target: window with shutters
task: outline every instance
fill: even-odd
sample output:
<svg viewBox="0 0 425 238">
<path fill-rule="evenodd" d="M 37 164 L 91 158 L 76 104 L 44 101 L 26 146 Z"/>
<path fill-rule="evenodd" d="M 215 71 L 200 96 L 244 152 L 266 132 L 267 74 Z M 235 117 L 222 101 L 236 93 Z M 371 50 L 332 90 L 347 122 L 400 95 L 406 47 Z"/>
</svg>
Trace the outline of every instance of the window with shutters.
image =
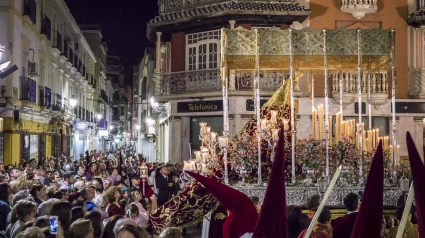
<svg viewBox="0 0 425 238">
<path fill-rule="evenodd" d="M 186 37 L 186 55 L 188 56 L 186 60 L 186 70 L 191 71 L 198 70 L 215 69 L 219 67 L 220 45 L 221 33 L 219 29 L 214 31 L 202 32 L 199 33 L 189 34 Z"/>
<path fill-rule="evenodd" d="M 49 18 L 45 15 L 44 15 L 42 20 L 42 24 L 41 33 L 46 35 L 47 39 L 50 40 L 51 40 L 51 30 L 52 32 L 51 26 L 51 22 Z"/>
<path fill-rule="evenodd" d="M 58 158 L 60 155 L 60 144 L 59 146 L 60 142 L 60 136 L 58 135 L 53 135 L 52 138 L 52 156 Z"/>
<path fill-rule="evenodd" d="M 37 4 L 35 0 L 24 0 L 23 3 L 24 3 L 23 10 L 23 15 L 25 15 L 29 16 L 29 17 L 33 23 L 34 24 L 36 24 L 37 12 Z"/>
</svg>

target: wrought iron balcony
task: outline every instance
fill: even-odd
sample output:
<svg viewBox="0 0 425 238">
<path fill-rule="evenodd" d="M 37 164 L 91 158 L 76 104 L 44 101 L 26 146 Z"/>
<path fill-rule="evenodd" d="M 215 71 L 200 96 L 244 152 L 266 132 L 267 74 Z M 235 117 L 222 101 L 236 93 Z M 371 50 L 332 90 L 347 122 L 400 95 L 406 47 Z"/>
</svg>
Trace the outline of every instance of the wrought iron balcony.
<svg viewBox="0 0 425 238">
<path fill-rule="evenodd" d="M 261 91 L 275 91 L 281 87 L 286 79 L 289 78 L 289 73 L 284 71 L 275 71 L 269 70 L 271 71 L 260 71 L 260 81 L 259 79 L 260 84 L 259 86 Z M 247 90 L 252 91 L 254 88 L 254 70 L 237 70 L 235 76 L 235 88 L 238 90 Z M 234 79 L 230 79 L 231 81 Z M 229 83 L 232 84 L 232 82 Z"/>
<path fill-rule="evenodd" d="M 220 74 L 219 69 L 211 69 L 207 70 L 188 71 L 172 73 L 162 74 L 162 81 L 161 94 L 164 95 L 181 94 L 198 92 L 217 91 L 221 90 L 221 85 Z"/>
<path fill-rule="evenodd" d="M 389 89 L 389 80 L 387 71 L 378 71 L 380 72 L 367 73 L 369 72 L 364 72 L 361 83 L 362 87 L 363 97 L 366 98 L 367 96 L 368 80 L 370 80 L 371 104 L 375 105 L 379 105 L 383 104 L 387 101 L 388 97 Z M 332 76 L 333 83 L 332 84 L 332 95 L 335 100 L 336 98 L 336 103 L 339 103 L 340 84 L 340 80 L 343 87 L 343 103 L 348 104 L 354 102 L 357 97 L 357 73 L 353 72 L 343 72 L 341 73 L 333 73 Z"/>
<path fill-rule="evenodd" d="M 209 70 L 187 71 L 181 72 L 162 74 L 161 95 L 171 95 L 191 93 L 196 93 L 221 91 L 221 82 L 219 69 L 211 69 Z M 254 70 L 239 70 L 231 72 L 229 79 L 229 90 L 248 91 L 252 91 L 254 88 Z M 260 71 L 260 89 L 263 91 L 274 91 L 283 85 L 284 80 L 288 77 L 288 72 L 282 71 Z"/>
</svg>

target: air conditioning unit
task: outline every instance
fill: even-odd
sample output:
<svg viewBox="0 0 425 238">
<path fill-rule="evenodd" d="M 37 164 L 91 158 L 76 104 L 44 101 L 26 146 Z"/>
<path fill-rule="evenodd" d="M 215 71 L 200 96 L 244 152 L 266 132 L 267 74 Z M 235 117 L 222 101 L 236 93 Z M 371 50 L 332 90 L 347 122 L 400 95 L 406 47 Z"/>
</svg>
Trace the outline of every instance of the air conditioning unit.
<svg viewBox="0 0 425 238">
<path fill-rule="evenodd" d="M 31 77 L 35 77 L 39 76 L 39 72 L 38 65 L 36 62 L 29 62 L 28 64 L 29 74 Z"/>
</svg>

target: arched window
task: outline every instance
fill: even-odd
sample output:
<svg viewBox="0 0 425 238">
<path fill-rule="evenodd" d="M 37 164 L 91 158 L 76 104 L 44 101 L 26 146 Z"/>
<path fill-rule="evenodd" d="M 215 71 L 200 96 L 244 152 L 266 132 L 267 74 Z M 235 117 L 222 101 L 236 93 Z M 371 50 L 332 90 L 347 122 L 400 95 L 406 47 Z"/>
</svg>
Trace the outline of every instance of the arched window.
<svg viewBox="0 0 425 238">
<path fill-rule="evenodd" d="M 204 32 L 199 33 L 189 34 L 186 37 L 186 46 L 187 44 L 186 53 L 187 56 L 186 61 L 186 70 L 189 71 L 211 69 L 215 69 L 219 67 L 220 47 L 220 42 L 221 34 L 219 30 Z"/>
</svg>

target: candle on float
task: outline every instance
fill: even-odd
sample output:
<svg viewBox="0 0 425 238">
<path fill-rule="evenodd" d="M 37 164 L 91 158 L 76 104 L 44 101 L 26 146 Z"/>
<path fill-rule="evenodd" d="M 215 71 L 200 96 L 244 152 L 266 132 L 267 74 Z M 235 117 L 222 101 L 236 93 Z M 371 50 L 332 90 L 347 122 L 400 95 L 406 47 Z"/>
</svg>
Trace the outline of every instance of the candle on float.
<svg viewBox="0 0 425 238">
<path fill-rule="evenodd" d="M 363 147 L 363 151 L 366 151 L 364 152 L 368 151 L 368 144 L 369 144 L 367 140 L 367 137 L 364 141 Z"/>
<path fill-rule="evenodd" d="M 378 138 L 380 138 L 379 133 L 379 129 L 375 129 L 375 133 L 376 133 L 375 137 L 376 139 L 375 146 L 377 147 L 379 143 L 380 139 Z"/>
<path fill-rule="evenodd" d="M 373 135 L 372 130 L 369 130 L 369 137 L 368 141 L 369 143 L 368 150 L 370 151 L 373 147 L 373 140 L 372 133 Z"/>
<path fill-rule="evenodd" d="M 217 140 L 217 133 L 215 132 L 211 132 L 210 135 L 210 139 L 212 143 L 215 143 Z"/>
<path fill-rule="evenodd" d="M 367 147 L 366 134 L 366 133 L 364 130 L 362 133 L 362 149 L 364 152 L 365 150 L 366 152 L 365 147 Z"/>
<path fill-rule="evenodd" d="M 329 134 L 328 132 L 329 145 L 332 145 L 332 138 L 333 140 L 332 133 L 332 129 L 333 117 L 330 115 L 328 118 L 329 132 L 328 130 Z"/>
<path fill-rule="evenodd" d="M 340 130 L 341 132 L 340 128 L 341 118 L 341 114 L 339 111 L 336 115 L 335 133 L 335 142 L 337 143 L 340 139 Z"/>
<path fill-rule="evenodd" d="M 261 119 L 260 122 L 260 129 L 262 130 L 266 130 L 267 128 L 267 124 L 268 120 L 266 119 Z"/>
<path fill-rule="evenodd" d="M 273 141 L 277 142 L 279 138 L 279 129 L 273 129 L 271 130 L 272 132 L 272 137 Z"/>
<path fill-rule="evenodd" d="M 372 136 L 371 134 L 372 142 L 371 140 L 372 144 L 371 148 L 374 148 L 375 146 L 376 138 L 375 137 L 376 135 L 375 130 L 374 128 L 371 132 Z"/>
<path fill-rule="evenodd" d="M 360 133 L 356 132 L 356 137 L 355 141 L 356 143 L 356 148 L 359 149 L 359 134 Z"/>
<path fill-rule="evenodd" d="M 316 129 L 317 130 L 316 126 L 317 120 L 317 111 L 318 110 L 314 109 L 312 111 L 312 137 L 313 139 L 317 139 L 317 133 Z"/>
<path fill-rule="evenodd" d="M 285 119 L 282 119 L 284 127 L 284 131 L 288 131 L 289 129 L 289 119 L 283 118 Z"/>
<path fill-rule="evenodd" d="M 353 133 L 352 131 L 353 135 L 354 136 L 356 132 L 356 121 L 354 120 L 352 120 L 352 125 Z"/>
<path fill-rule="evenodd" d="M 271 123 L 275 124 L 276 122 L 277 124 L 277 111 L 275 110 L 271 110 L 271 120 L 270 118 Z"/>
<path fill-rule="evenodd" d="M 342 121 L 341 124 L 341 141 L 344 136 L 345 138 L 345 121 Z"/>
<path fill-rule="evenodd" d="M 227 147 L 228 143 L 228 138 L 225 136 L 221 136 L 218 138 L 219 146 L 220 148 L 224 148 Z"/>
<path fill-rule="evenodd" d="M 349 125 L 350 127 L 349 121 L 346 121 L 345 124 L 345 136 L 347 137 L 351 136 L 349 134 Z"/>
<path fill-rule="evenodd" d="M 347 139 L 350 140 L 351 134 L 351 124 L 348 120 L 347 127 Z"/>
<path fill-rule="evenodd" d="M 356 123 L 356 132 L 355 130 L 356 136 L 356 147 L 358 150 L 359 146 L 359 142 L 360 144 L 359 140 L 360 142 L 359 131 L 360 127 L 359 123 Z"/>
<path fill-rule="evenodd" d="M 196 161 L 199 162 L 200 162 L 202 158 L 201 157 L 201 151 L 194 151 Z"/>
<path fill-rule="evenodd" d="M 324 126 L 323 119 L 324 121 L 323 114 L 323 106 L 321 103 L 318 107 L 318 113 L 319 129 L 319 139 L 324 139 Z"/>
</svg>

